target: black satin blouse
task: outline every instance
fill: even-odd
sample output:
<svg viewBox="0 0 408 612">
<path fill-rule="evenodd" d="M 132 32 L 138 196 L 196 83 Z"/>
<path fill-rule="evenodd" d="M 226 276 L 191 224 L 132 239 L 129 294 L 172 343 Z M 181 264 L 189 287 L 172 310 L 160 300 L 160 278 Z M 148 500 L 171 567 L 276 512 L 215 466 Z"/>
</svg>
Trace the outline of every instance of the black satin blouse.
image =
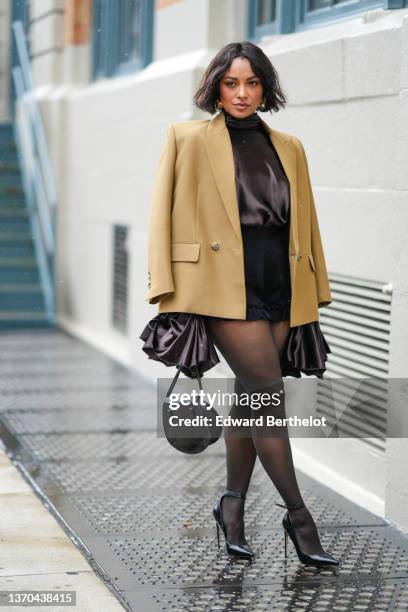
<svg viewBox="0 0 408 612">
<path fill-rule="evenodd" d="M 256 227 L 281 226 L 285 225 L 289 222 L 290 204 L 289 183 L 277 154 L 268 133 L 264 129 L 260 116 L 256 113 L 246 118 L 236 118 L 224 110 L 225 120 L 231 140 L 234 156 L 236 183 L 241 225 Z"/>
</svg>

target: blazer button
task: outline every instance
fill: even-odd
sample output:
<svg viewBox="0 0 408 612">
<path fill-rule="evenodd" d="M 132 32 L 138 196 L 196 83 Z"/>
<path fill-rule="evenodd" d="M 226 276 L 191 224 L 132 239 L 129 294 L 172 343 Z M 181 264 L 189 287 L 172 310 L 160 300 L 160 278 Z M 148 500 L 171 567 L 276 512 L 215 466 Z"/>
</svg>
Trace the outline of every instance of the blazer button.
<svg viewBox="0 0 408 612">
<path fill-rule="evenodd" d="M 211 248 L 215 251 L 218 251 L 220 248 L 220 244 L 218 242 L 214 242 L 211 244 Z"/>
<path fill-rule="evenodd" d="M 297 261 L 300 261 L 302 256 L 300 255 L 297 256 Z"/>
</svg>

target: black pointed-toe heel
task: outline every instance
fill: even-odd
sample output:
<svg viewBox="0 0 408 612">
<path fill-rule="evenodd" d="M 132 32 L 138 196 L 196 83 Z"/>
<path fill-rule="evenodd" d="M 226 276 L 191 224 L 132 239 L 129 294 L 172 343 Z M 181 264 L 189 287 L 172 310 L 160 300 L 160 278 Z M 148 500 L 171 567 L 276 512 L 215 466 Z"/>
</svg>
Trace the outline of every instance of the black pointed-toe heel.
<svg viewBox="0 0 408 612">
<path fill-rule="evenodd" d="M 222 502 L 224 497 L 227 496 L 237 497 L 245 500 L 245 494 L 228 490 L 226 490 L 222 495 L 220 499 L 213 508 L 213 513 L 216 523 L 218 548 L 220 548 L 220 541 L 219 530 L 221 529 L 224 535 L 225 539 L 227 553 L 232 556 L 248 559 L 252 559 L 254 557 L 254 553 L 249 545 L 232 544 L 227 541 L 226 528 L 223 519 L 221 508 Z"/>
<path fill-rule="evenodd" d="M 297 506 L 291 507 L 275 502 L 275 505 L 288 509 L 283 518 L 282 523 L 284 530 L 284 541 L 285 559 L 287 556 L 287 537 L 289 535 L 294 545 L 300 562 L 307 565 L 312 565 L 318 567 L 336 567 L 340 564 L 336 559 L 326 552 L 319 554 L 312 554 L 310 555 L 302 552 L 299 545 L 295 531 L 290 518 L 289 510 L 292 511 L 304 508 L 305 504 L 298 504 Z"/>
</svg>

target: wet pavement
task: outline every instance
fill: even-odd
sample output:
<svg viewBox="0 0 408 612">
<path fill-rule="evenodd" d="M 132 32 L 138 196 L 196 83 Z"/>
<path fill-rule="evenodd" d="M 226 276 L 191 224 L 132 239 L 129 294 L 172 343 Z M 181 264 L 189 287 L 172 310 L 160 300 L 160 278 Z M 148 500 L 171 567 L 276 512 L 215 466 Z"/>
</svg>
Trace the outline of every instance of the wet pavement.
<svg viewBox="0 0 408 612">
<path fill-rule="evenodd" d="M 301 565 L 290 541 L 288 559 L 284 559 L 283 511 L 272 503 L 281 500 L 258 461 L 246 501 L 246 536 L 257 554 L 254 562 L 228 559 L 224 546 L 218 551 L 212 506 L 225 485 L 225 456 L 223 439 L 197 456 L 185 456 L 171 448 L 156 432 L 156 387 L 81 341 L 58 330 L 4 332 L 0 337 L 0 434 L 9 456 L 93 567 L 127 610 L 176 612 L 244 611 L 408 610 L 408 537 L 375 515 L 355 505 L 298 471 L 303 496 L 312 510 L 325 548 L 341 561 L 337 573 Z M 173 376 L 173 368 L 162 375 Z"/>
</svg>

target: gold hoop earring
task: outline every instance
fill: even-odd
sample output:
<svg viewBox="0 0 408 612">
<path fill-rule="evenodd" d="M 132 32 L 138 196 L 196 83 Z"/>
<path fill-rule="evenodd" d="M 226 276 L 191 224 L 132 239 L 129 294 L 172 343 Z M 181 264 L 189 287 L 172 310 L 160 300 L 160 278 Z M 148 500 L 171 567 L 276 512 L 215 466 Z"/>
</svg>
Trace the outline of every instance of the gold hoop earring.
<svg viewBox="0 0 408 612">
<path fill-rule="evenodd" d="M 217 103 L 217 107 L 218 109 L 222 109 L 223 107 L 223 106 L 220 100 L 218 100 Z"/>
</svg>

